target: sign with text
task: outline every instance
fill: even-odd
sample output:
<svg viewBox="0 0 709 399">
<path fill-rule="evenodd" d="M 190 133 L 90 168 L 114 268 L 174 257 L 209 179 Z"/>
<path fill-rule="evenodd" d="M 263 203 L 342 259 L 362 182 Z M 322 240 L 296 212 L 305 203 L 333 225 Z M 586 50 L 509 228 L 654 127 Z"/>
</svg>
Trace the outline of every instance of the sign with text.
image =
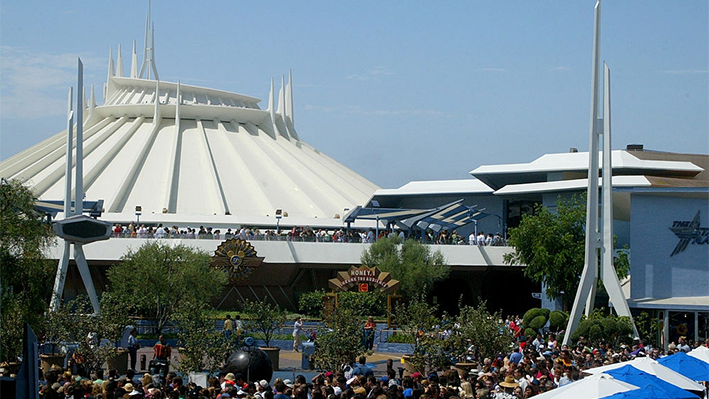
<svg viewBox="0 0 709 399">
<path fill-rule="evenodd" d="M 371 268 L 364 266 L 358 267 L 352 266 L 347 272 L 338 272 L 337 277 L 329 280 L 329 285 L 333 290 L 340 291 L 348 291 L 356 285 L 361 291 L 362 285 L 367 285 L 367 292 L 370 285 L 381 290 L 383 292 L 395 291 L 399 285 L 399 280 L 393 280 L 388 272 L 383 272 L 376 268 Z"/>
</svg>

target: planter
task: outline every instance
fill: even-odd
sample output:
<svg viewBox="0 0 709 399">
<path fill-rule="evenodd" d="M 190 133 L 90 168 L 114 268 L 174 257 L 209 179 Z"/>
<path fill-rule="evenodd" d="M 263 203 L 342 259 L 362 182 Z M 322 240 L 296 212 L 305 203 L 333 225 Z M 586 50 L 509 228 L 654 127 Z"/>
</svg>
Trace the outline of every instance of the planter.
<svg viewBox="0 0 709 399">
<path fill-rule="evenodd" d="M 64 368 L 66 355 L 62 354 L 41 354 L 40 357 L 41 361 L 40 365 L 42 370 L 45 374 L 50 370 L 53 365 L 55 365 L 59 367 Z"/>
<path fill-rule="evenodd" d="M 279 355 L 281 348 L 277 347 L 259 347 L 259 350 L 260 349 L 266 353 L 270 360 L 272 364 L 272 368 L 274 372 L 279 370 Z"/>
<path fill-rule="evenodd" d="M 413 374 L 414 372 L 418 371 L 414 365 L 410 360 L 412 356 L 412 355 L 408 354 L 404 354 L 401 359 L 404 364 L 404 376 L 407 376 Z"/>
<path fill-rule="evenodd" d="M 462 379 L 465 374 L 469 374 L 469 372 L 477 367 L 477 363 L 476 363 L 459 362 L 455 364 L 455 367 L 458 372 L 459 375 Z"/>
<path fill-rule="evenodd" d="M 119 374 L 125 374 L 128 369 L 128 364 L 129 354 L 128 350 L 124 349 L 118 349 L 116 356 L 111 359 L 107 362 L 108 370 L 115 369 L 117 370 Z"/>
<path fill-rule="evenodd" d="M 17 362 L 8 362 L 4 367 L 6 371 L 6 372 L 5 376 L 16 375 L 19 371 L 22 364 L 23 363 Z"/>
</svg>

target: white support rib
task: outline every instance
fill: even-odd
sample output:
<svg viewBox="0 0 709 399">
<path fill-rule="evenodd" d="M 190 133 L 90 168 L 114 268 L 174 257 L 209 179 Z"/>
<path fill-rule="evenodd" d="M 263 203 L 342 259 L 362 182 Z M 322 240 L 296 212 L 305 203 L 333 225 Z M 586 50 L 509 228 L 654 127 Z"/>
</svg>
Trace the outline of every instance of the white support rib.
<svg viewBox="0 0 709 399">
<path fill-rule="evenodd" d="M 123 148 L 132 137 L 142 123 L 144 118 L 142 115 L 127 132 L 115 143 L 113 145 L 85 176 L 84 180 L 84 184 L 87 190 L 90 188 L 99 176 Z M 103 133 L 99 139 L 92 141 L 92 150 L 104 142 L 109 138 L 121 127 L 129 120 L 129 116 L 124 116 L 113 123 L 107 131 Z"/>
<path fill-rule="evenodd" d="M 129 195 L 134 185 L 140 172 L 143 167 L 153 145 L 160 126 L 154 122 L 151 131 L 148 136 L 130 169 L 122 180 L 123 182 L 112 202 L 107 202 L 113 204 L 109 211 L 118 213 L 122 212 Z M 142 124 L 142 117 L 139 119 Z M 139 122 L 137 119 L 135 123 Z"/>
<path fill-rule="evenodd" d="M 56 169 L 48 175 L 36 184 L 35 184 L 33 188 L 37 196 L 41 196 L 52 186 L 64 176 L 61 169 Z M 42 170 L 66 154 L 64 151 L 55 150 L 50 154 L 46 155 L 41 161 L 37 162 L 30 167 L 26 169 L 26 173 L 30 175 L 34 174 Z M 84 133 L 87 138 L 94 132 L 107 125 L 110 119 L 111 118 L 106 118 L 96 125 L 93 126 Z"/>
<path fill-rule="evenodd" d="M 153 124 L 155 125 L 159 124 L 161 117 L 160 103 L 159 84 L 159 80 L 156 80 L 155 93 L 154 109 Z"/>
<path fill-rule="evenodd" d="M 117 60 L 116 75 L 120 77 L 124 77 L 124 68 L 122 55 L 122 51 L 121 44 L 119 44 L 118 49 Z"/>
<path fill-rule="evenodd" d="M 170 163 L 173 167 L 168 170 L 168 176 L 167 180 L 168 188 L 163 202 L 169 213 L 175 213 L 177 204 L 177 193 L 179 189 L 179 181 L 180 165 L 182 141 L 181 122 L 180 110 L 181 106 L 181 85 L 178 79 L 176 98 L 175 119 L 175 144 L 170 153 Z"/>
<path fill-rule="evenodd" d="M 215 191 L 219 193 L 219 201 L 218 206 L 220 207 L 219 214 L 223 215 L 227 212 L 229 212 L 228 204 L 226 198 L 222 185 L 219 174 L 209 140 L 205 128 L 201 119 L 197 119 L 197 125 L 202 137 L 206 152 L 206 159 L 209 159 L 209 164 L 211 168 L 211 180 L 216 190 Z M 218 120 L 213 121 L 219 126 L 221 122 Z"/>
</svg>

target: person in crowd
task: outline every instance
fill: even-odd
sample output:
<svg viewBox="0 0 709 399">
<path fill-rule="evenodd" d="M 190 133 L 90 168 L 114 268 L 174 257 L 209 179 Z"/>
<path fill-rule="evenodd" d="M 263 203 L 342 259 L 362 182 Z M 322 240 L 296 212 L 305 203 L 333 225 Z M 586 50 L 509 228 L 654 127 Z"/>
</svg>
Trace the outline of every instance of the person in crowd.
<svg viewBox="0 0 709 399">
<path fill-rule="evenodd" d="M 376 324 L 372 316 L 369 316 L 364 326 L 364 345 L 365 349 L 369 350 L 373 350 L 373 346 L 376 329 Z"/>
<path fill-rule="evenodd" d="M 301 336 L 304 334 L 302 317 L 297 317 L 296 321 L 295 321 L 292 335 L 293 337 L 293 352 L 299 352 L 299 348 L 301 344 Z"/>
<path fill-rule="evenodd" d="M 170 357 L 172 352 L 172 349 L 170 345 L 166 343 L 165 337 L 161 334 L 158 339 L 158 341 L 153 348 L 154 352 L 153 359 L 162 362 L 166 365 L 168 370 L 169 370 L 170 361 Z"/>
<path fill-rule="evenodd" d="M 225 337 L 225 339 L 229 340 L 234 332 L 234 321 L 232 320 L 231 315 L 227 314 L 223 326 L 223 333 Z"/>
<path fill-rule="evenodd" d="M 136 366 L 137 360 L 137 352 L 140 347 L 140 344 L 137 339 L 137 329 L 133 328 L 130 332 L 128 339 L 128 348 L 130 360 L 130 369 L 134 371 Z"/>
<path fill-rule="evenodd" d="M 353 368 L 352 373 L 354 376 L 363 376 L 366 378 L 370 376 L 373 376 L 374 374 L 373 370 L 366 365 L 366 357 L 364 356 L 360 356 L 358 361 L 358 365 L 357 366 Z"/>
</svg>

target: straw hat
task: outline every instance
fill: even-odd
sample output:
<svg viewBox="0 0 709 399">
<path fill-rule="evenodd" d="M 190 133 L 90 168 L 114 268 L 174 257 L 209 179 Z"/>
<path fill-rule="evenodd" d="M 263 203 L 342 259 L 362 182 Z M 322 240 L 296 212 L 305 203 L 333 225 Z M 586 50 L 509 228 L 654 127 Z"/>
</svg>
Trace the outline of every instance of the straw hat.
<svg viewBox="0 0 709 399">
<path fill-rule="evenodd" d="M 504 381 L 499 383 L 500 386 L 507 388 L 515 388 L 520 385 L 514 380 L 515 379 L 511 376 L 507 376 Z"/>
</svg>

